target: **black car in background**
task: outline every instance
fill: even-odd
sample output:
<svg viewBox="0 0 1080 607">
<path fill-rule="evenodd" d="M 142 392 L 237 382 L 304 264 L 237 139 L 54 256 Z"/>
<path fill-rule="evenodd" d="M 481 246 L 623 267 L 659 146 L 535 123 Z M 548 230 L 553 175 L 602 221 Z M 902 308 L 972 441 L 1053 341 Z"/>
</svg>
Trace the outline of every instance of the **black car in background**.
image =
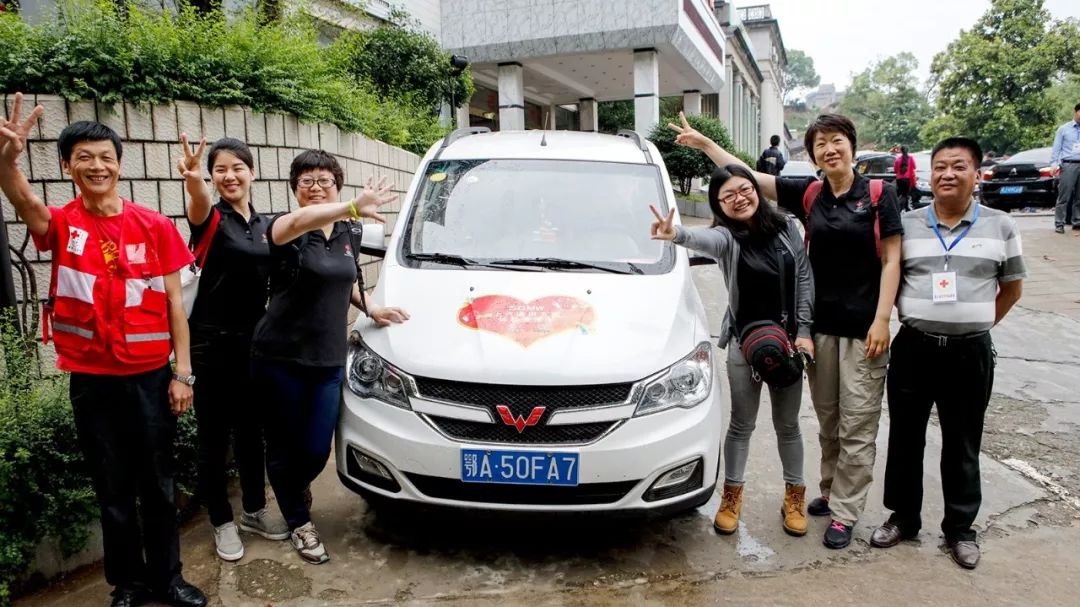
<svg viewBox="0 0 1080 607">
<path fill-rule="evenodd" d="M 1052 151 L 1050 147 L 1021 151 L 1007 160 L 981 170 L 982 203 L 996 209 L 1006 210 L 1031 206 L 1044 207 L 1053 207 L 1056 201 L 1059 176 L 1059 170 L 1051 166 L 1050 161 Z"/>
<path fill-rule="evenodd" d="M 881 179 L 891 182 L 895 182 L 894 163 L 898 155 L 886 152 L 861 153 L 855 164 L 855 170 L 868 179 Z M 915 162 L 916 181 L 911 190 L 910 194 L 911 208 L 915 209 L 928 206 L 932 199 L 930 184 L 930 152 L 916 152 L 909 155 Z M 978 197 L 978 189 L 975 196 Z"/>
</svg>

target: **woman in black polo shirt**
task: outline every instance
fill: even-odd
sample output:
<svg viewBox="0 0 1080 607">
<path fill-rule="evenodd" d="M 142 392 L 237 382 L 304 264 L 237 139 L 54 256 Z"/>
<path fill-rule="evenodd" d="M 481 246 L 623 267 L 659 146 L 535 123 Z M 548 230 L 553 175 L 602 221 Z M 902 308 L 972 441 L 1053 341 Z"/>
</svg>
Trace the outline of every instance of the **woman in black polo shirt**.
<svg viewBox="0 0 1080 607">
<path fill-rule="evenodd" d="M 820 425 L 819 438 L 822 452 L 820 496 L 808 505 L 809 514 L 833 517 L 822 542 L 829 548 L 845 548 L 850 542 L 853 528 L 864 507 L 872 476 L 890 340 L 889 321 L 899 286 L 902 230 L 897 194 L 892 184 L 884 184 L 877 201 L 872 200 L 872 183 L 853 170 L 856 131 L 850 119 L 836 114 L 820 115 L 807 129 L 804 143 L 815 164 L 825 175 L 819 187 L 816 178 L 785 178 L 754 172 L 762 193 L 803 221 L 810 236 L 809 256 L 815 280 L 815 313 L 813 327 L 816 361 L 809 371 L 811 394 Z M 681 126 L 669 125 L 679 133 L 675 142 L 704 151 L 719 166 L 743 162 L 689 126 L 683 116 Z M 811 190 L 809 213 L 804 207 L 804 195 Z M 821 190 L 813 197 L 811 187 Z"/>
<path fill-rule="evenodd" d="M 325 466 L 338 416 L 346 353 L 347 314 L 350 303 L 362 308 L 380 326 L 403 322 L 409 318 L 401 309 L 375 306 L 360 288 L 349 219 L 371 218 L 384 221 L 377 208 L 396 199 L 389 187 L 369 181 L 356 200 L 337 202 L 344 176 L 341 167 L 332 155 L 320 150 L 308 150 L 295 157 L 290 168 L 290 184 L 301 208 L 274 217 L 267 230 L 270 253 L 276 262 L 270 278 L 270 297 L 266 313 L 256 327 L 252 347 L 252 365 L 267 418 L 268 476 L 291 534 L 291 543 L 305 561 L 318 564 L 330 559 L 310 516 L 309 486 Z"/>
<path fill-rule="evenodd" d="M 255 174 L 253 154 L 244 142 L 229 138 L 219 139 L 210 148 L 206 165 L 220 200 L 214 205 L 199 166 L 206 144 L 203 140 L 193 155 L 185 135 L 181 137 L 185 157 L 177 163 L 181 176 L 185 179 L 189 200 L 186 212 L 194 243 L 202 240 L 216 223 L 202 272 L 199 291 L 190 316 L 192 361 L 200 392 L 195 407 L 199 435 L 198 492 L 206 504 L 219 557 L 230 562 L 241 559 L 244 551 L 227 494 L 226 459 L 231 435 L 235 437 L 234 456 L 239 469 L 243 509 L 239 528 L 275 540 L 288 539 L 289 531 L 282 519 L 266 507 L 264 472 L 263 411 L 252 396 L 255 387 L 250 374 L 249 354 L 254 327 L 264 313 L 271 260 L 266 235 L 268 220 L 253 208 L 249 193 Z"/>
</svg>

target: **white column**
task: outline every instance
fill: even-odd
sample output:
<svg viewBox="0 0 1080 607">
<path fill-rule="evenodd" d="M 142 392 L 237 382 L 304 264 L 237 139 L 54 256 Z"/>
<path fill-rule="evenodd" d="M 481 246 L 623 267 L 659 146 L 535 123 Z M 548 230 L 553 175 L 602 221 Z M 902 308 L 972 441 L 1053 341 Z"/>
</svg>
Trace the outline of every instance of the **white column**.
<svg viewBox="0 0 1080 607">
<path fill-rule="evenodd" d="M 686 115 L 700 115 L 702 106 L 702 96 L 699 90 L 690 90 L 683 93 L 683 110 Z"/>
<path fill-rule="evenodd" d="M 740 149 L 743 125 L 744 101 L 744 86 L 741 76 L 735 75 L 734 95 L 732 101 L 732 122 L 731 137 L 736 149 Z"/>
<path fill-rule="evenodd" d="M 732 108 L 732 99 L 734 83 L 734 76 L 731 64 L 732 58 L 728 55 L 727 60 L 724 87 L 718 94 L 718 117 L 728 130 L 729 134 L 733 133 Z"/>
<path fill-rule="evenodd" d="M 658 57 L 656 49 L 635 49 L 634 54 L 634 82 L 635 104 L 635 130 L 643 136 L 648 136 L 654 127 L 659 121 L 659 112 L 660 106 L 659 89 Z"/>
<path fill-rule="evenodd" d="M 523 68 L 520 63 L 512 62 L 499 64 L 498 69 L 499 119 L 499 127 L 500 131 L 525 130 Z"/>
<path fill-rule="evenodd" d="M 761 101 L 762 121 L 762 129 L 761 136 L 763 148 L 768 146 L 768 141 L 772 135 L 779 135 L 783 140 L 783 106 L 780 90 L 770 71 L 769 77 L 762 83 L 762 97 Z"/>
<path fill-rule="evenodd" d="M 465 104 L 455 109 L 456 119 L 456 128 L 465 128 L 470 126 L 470 104 Z"/>
<path fill-rule="evenodd" d="M 557 130 L 557 105 L 553 103 L 547 107 L 547 123 L 542 127 L 547 130 Z"/>
<path fill-rule="evenodd" d="M 579 125 L 580 131 L 587 132 L 596 132 L 598 129 L 598 112 L 597 101 L 593 98 L 581 98 L 578 103 Z"/>
</svg>

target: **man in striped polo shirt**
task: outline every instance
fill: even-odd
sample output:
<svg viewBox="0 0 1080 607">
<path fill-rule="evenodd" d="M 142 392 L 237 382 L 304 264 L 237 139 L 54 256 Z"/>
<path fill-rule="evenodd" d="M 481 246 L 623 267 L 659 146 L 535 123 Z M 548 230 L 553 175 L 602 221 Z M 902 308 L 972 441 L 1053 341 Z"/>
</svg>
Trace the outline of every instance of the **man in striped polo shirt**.
<svg viewBox="0 0 1080 607">
<path fill-rule="evenodd" d="M 923 464 L 926 430 L 932 406 L 936 403 L 942 436 L 941 475 L 946 512 L 941 527 L 954 562 L 967 569 L 976 567 L 980 554 L 972 526 L 981 504 L 979 454 L 985 413 L 992 390 L 996 354 L 989 332 L 1020 298 L 1026 270 L 1022 256 L 1020 234 L 1013 220 L 1007 213 L 976 204 L 972 197 L 983 152 L 972 139 L 957 137 L 938 142 L 931 154 L 931 185 L 934 196 L 931 206 L 903 214 L 902 264 L 903 275 L 897 306 L 902 326 L 893 343 L 887 383 L 890 426 L 883 504 L 894 513 L 872 534 L 871 545 L 885 549 L 917 535 L 921 527 Z"/>
</svg>

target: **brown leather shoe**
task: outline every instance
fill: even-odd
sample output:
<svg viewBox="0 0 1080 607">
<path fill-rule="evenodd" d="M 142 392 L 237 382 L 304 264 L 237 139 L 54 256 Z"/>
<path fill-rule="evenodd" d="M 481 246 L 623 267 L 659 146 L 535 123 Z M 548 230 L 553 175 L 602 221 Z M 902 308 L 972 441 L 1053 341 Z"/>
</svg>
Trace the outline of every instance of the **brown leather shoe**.
<svg viewBox="0 0 1080 607">
<path fill-rule="evenodd" d="M 804 536 L 807 531 L 807 521 L 805 511 L 805 485 L 786 484 L 785 495 L 781 511 L 784 531 L 793 536 Z"/>
<path fill-rule="evenodd" d="M 897 525 L 890 521 L 887 521 L 873 531 L 870 542 L 872 546 L 879 548 L 889 548 L 897 545 L 904 540 L 912 539 L 916 534 L 906 534 Z"/>
<path fill-rule="evenodd" d="M 960 567 L 967 569 L 975 569 L 980 559 L 980 549 L 976 542 L 972 541 L 954 541 L 948 543 L 949 551 L 952 558 Z"/>
</svg>

